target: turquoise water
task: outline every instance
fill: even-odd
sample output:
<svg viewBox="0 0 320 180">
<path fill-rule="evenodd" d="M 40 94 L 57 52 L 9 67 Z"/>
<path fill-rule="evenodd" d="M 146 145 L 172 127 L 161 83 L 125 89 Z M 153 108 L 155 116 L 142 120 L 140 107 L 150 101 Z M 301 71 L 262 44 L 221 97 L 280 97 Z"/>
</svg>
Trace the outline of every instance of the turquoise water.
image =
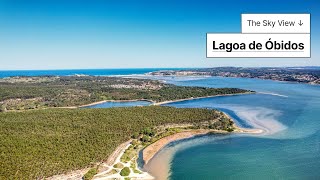
<svg viewBox="0 0 320 180">
<path fill-rule="evenodd" d="M 211 78 L 186 79 L 184 78 L 164 78 L 167 82 L 179 85 L 213 87 L 235 87 L 248 89 L 257 91 L 258 94 L 221 97 L 209 98 L 185 101 L 168 104 L 169 106 L 182 107 L 190 107 L 213 108 L 219 109 L 230 115 L 236 122 L 239 126 L 263 129 L 265 133 L 261 135 L 254 135 L 236 134 L 219 136 L 215 135 L 194 138 L 176 143 L 172 143 L 162 150 L 155 158 L 163 158 L 163 154 L 168 154 L 165 156 L 172 156 L 169 161 L 170 174 L 169 179 L 320 179 L 320 173 L 318 170 L 320 163 L 320 86 L 263 80 L 251 79 L 213 77 Z"/>
<path fill-rule="evenodd" d="M 149 102 L 150 101 L 129 101 L 127 102 L 106 102 L 94 105 L 82 107 L 85 108 L 103 108 L 120 107 L 124 107 L 141 106 L 147 106 L 153 103 Z"/>
</svg>

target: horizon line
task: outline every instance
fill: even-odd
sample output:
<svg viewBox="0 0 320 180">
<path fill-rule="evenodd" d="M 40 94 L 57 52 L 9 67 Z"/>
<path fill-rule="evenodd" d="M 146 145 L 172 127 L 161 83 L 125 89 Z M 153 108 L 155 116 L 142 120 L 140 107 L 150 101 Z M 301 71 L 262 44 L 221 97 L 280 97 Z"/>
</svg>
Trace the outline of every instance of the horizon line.
<svg viewBox="0 0 320 180">
<path fill-rule="evenodd" d="M 108 70 L 127 69 L 199 69 L 218 68 L 225 67 L 244 68 L 298 68 L 315 67 L 319 67 L 320 69 L 320 66 L 214 66 L 210 67 L 130 67 L 108 68 L 83 68 L 67 69 L 69 68 L 63 69 L 0 69 L 0 71 L 50 71 L 69 70 Z"/>
</svg>

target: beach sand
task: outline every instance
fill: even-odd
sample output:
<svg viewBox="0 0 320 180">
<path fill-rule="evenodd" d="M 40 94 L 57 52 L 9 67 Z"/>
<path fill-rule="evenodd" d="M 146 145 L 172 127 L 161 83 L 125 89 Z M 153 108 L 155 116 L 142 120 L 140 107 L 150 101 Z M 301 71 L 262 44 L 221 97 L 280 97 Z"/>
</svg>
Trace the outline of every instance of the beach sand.
<svg viewBox="0 0 320 180">
<path fill-rule="evenodd" d="M 174 100 L 168 101 L 156 102 L 151 105 L 161 105 L 177 102 L 179 102 L 191 100 L 201 99 L 215 97 L 233 96 L 242 95 L 250 94 L 254 94 L 257 92 L 248 92 L 244 93 L 240 93 L 232 94 L 228 94 L 214 95 L 210 96 L 194 97 L 189 98 Z"/>
<path fill-rule="evenodd" d="M 178 140 L 190 138 L 199 135 L 204 135 L 210 133 L 214 133 L 225 134 L 230 133 L 224 130 L 204 129 L 189 129 L 191 130 L 187 130 L 168 136 L 164 137 L 154 143 L 150 145 L 145 148 L 144 149 L 142 153 L 144 163 L 147 164 L 153 157 L 157 152 L 168 144 L 174 141 L 178 141 Z M 260 134 L 265 132 L 264 130 L 260 129 L 255 129 L 241 128 L 235 124 L 233 125 L 234 129 L 235 130 L 231 133 L 237 133 L 256 134 Z M 227 118 L 232 119 L 231 117 L 224 113 L 224 114 Z"/>
<path fill-rule="evenodd" d="M 172 149 L 167 151 L 161 151 L 165 146 L 172 142 L 191 138 L 197 136 L 205 135 L 209 133 L 228 134 L 229 132 L 222 130 L 197 129 L 195 130 L 188 130 L 181 132 L 165 137 L 146 147 L 142 152 L 142 158 L 145 163 L 144 170 L 148 172 L 158 180 L 163 180 L 167 179 L 170 175 L 170 164 L 172 156 L 174 150 Z M 264 133 L 264 131 L 260 129 L 248 129 L 240 128 L 235 126 L 235 131 L 231 133 L 235 133 L 258 134 Z M 153 158 L 156 154 L 158 158 Z"/>
</svg>

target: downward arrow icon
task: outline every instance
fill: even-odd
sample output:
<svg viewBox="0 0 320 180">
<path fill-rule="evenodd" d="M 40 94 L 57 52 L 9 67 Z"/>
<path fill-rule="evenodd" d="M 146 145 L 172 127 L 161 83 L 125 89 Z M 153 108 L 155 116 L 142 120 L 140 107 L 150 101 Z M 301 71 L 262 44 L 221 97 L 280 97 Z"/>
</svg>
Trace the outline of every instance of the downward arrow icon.
<svg viewBox="0 0 320 180">
<path fill-rule="evenodd" d="M 301 20 L 300 19 L 300 22 L 298 23 L 301 27 L 303 24 Z"/>
</svg>

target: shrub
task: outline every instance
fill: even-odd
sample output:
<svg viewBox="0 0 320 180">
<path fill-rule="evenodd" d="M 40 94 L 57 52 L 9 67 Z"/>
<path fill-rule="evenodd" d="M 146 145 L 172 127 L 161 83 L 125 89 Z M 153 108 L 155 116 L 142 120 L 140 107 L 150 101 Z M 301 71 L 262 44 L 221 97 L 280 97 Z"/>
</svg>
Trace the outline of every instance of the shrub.
<svg viewBox="0 0 320 180">
<path fill-rule="evenodd" d="M 136 148 L 136 147 L 139 143 L 138 144 L 138 140 L 133 140 L 131 143 L 134 148 Z"/>
<path fill-rule="evenodd" d="M 94 177 L 93 176 L 97 174 L 97 169 L 95 168 L 93 168 L 89 170 L 83 177 L 84 180 L 90 180 Z"/>
<path fill-rule="evenodd" d="M 153 129 L 149 128 L 145 128 L 142 130 L 142 134 L 150 136 L 154 136 L 155 135 L 155 131 Z"/>
<path fill-rule="evenodd" d="M 234 130 L 235 129 L 228 127 L 230 128 L 227 128 L 228 133 L 229 132 L 233 132 Z"/>
<path fill-rule="evenodd" d="M 134 132 L 132 136 L 130 136 L 134 139 L 137 139 L 139 137 L 139 133 L 135 132 L 135 134 Z"/>
<path fill-rule="evenodd" d="M 150 137 L 145 135 L 141 138 L 142 143 L 143 142 L 147 142 L 150 141 Z"/>
<path fill-rule="evenodd" d="M 115 168 L 123 168 L 124 167 L 122 163 L 118 163 L 113 166 Z"/>
<path fill-rule="evenodd" d="M 129 168 L 130 167 L 125 167 L 120 171 L 120 175 L 123 176 L 129 176 L 130 172 L 131 172 Z"/>
</svg>

